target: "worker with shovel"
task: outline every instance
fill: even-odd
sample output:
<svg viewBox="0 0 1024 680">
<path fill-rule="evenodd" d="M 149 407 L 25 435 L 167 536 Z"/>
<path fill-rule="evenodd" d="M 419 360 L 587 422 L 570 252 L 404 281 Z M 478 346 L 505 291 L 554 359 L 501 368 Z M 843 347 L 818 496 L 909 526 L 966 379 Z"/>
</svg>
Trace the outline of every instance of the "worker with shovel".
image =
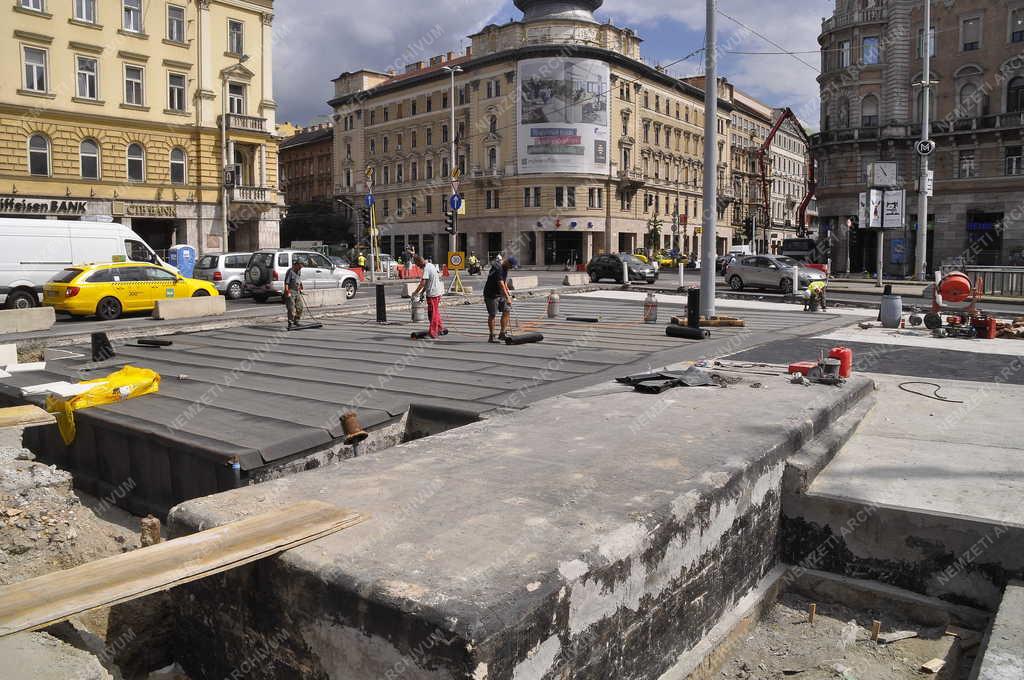
<svg viewBox="0 0 1024 680">
<path fill-rule="evenodd" d="M 499 262 L 495 262 L 491 267 L 484 288 L 483 295 L 488 314 L 489 342 L 496 343 L 507 339 L 511 313 L 512 297 L 507 284 L 508 271 L 518 266 L 518 260 L 513 256 L 509 256 Z M 500 311 L 501 319 L 500 334 L 495 338 L 495 320 Z"/>
<path fill-rule="evenodd" d="M 302 297 L 303 287 L 301 275 L 304 262 L 295 257 L 292 267 L 285 273 L 283 294 L 288 316 L 288 330 L 299 326 L 301 317 L 305 308 L 304 301 Z"/>
<path fill-rule="evenodd" d="M 445 334 L 440 309 L 440 300 L 445 291 L 439 270 L 436 265 L 428 262 L 419 254 L 413 256 L 415 264 L 422 269 L 421 281 L 411 296 L 414 298 L 424 292 L 427 301 L 429 324 L 429 336 L 433 339 Z"/>
</svg>

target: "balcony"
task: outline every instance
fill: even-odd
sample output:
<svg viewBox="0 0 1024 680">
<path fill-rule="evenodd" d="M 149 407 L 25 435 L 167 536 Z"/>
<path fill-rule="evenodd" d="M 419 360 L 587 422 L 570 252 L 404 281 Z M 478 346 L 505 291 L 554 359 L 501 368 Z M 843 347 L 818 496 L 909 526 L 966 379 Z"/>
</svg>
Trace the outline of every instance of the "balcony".
<svg viewBox="0 0 1024 680">
<path fill-rule="evenodd" d="M 267 122 L 265 118 L 252 116 L 248 116 L 237 114 L 228 114 L 226 124 L 229 129 L 261 133 L 267 133 Z M 218 123 L 220 123 L 222 117 L 218 117 Z"/>
<path fill-rule="evenodd" d="M 867 23 L 881 23 L 887 20 L 887 13 L 885 7 L 875 7 L 866 9 L 840 13 L 836 14 L 832 17 L 824 19 L 822 23 L 822 33 L 826 33 L 839 29 Z"/>
<path fill-rule="evenodd" d="M 272 189 L 267 187 L 245 186 L 236 186 L 231 189 L 231 194 L 230 199 L 232 203 L 269 204 L 273 204 L 276 198 Z"/>
<path fill-rule="evenodd" d="M 644 173 L 638 169 L 619 170 L 617 176 L 619 184 L 621 190 L 629 192 L 637 190 L 646 184 L 646 179 Z"/>
</svg>

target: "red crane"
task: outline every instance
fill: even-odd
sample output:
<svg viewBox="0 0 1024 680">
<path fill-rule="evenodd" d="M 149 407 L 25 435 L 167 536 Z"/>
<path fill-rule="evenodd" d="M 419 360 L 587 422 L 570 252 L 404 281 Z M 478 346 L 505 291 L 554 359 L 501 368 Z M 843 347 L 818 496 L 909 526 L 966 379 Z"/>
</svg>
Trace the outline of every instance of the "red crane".
<svg viewBox="0 0 1024 680">
<path fill-rule="evenodd" d="M 784 123 L 788 120 L 792 121 L 792 126 L 805 143 L 808 155 L 807 192 L 799 206 L 797 214 L 797 228 L 798 236 L 803 237 L 807 235 L 807 226 L 806 213 L 808 205 L 815 195 L 816 188 L 815 162 L 812 152 L 810 139 L 796 115 L 789 107 L 781 109 L 781 113 L 758 152 L 758 161 L 761 178 L 763 207 L 766 225 L 770 223 L 771 215 L 771 178 L 769 172 L 769 152 L 774 138 Z"/>
</svg>

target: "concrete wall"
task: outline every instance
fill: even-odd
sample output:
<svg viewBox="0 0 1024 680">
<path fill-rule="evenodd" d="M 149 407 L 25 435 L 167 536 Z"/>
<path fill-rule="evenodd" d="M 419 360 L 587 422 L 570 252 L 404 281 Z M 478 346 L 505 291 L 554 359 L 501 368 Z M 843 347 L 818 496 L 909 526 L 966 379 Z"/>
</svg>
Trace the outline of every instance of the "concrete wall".
<svg viewBox="0 0 1024 680">
<path fill-rule="evenodd" d="M 226 311 L 226 298 L 219 295 L 211 296 L 175 299 L 157 300 L 151 317 L 160 320 L 171 320 L 225 315 Z"/>
<path fill-rule="evenodd" d="M 55 310 L 51 307 L 38 307 L 29 309 L 0 310 L 0 333 L 16 333 L 46 330 L 52 327 L 55 323 Z"/>
</svg>

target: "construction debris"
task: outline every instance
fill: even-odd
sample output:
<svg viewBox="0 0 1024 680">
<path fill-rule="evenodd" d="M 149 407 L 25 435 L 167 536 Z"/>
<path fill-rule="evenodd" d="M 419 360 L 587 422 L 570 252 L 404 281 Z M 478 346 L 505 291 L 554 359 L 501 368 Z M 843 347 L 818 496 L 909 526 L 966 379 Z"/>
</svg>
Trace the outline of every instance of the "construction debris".
<svg viewBox="0 0 1024 680">
<path fill-rule="evenodd" d="M 945 667 L 946 663 L 944 660 L 935 658 L 921 665 L 921 671 L 931 674 L 937 674 Z"/>
<path fill-rule="evenodd" d="M 905 630 L 886 633 L 881 633 L 878 637 L 878 642 L 882 644 L 889 644 L 903 640 L 915 638 L 919 635 L 916 631 Z"/>
</svg>

